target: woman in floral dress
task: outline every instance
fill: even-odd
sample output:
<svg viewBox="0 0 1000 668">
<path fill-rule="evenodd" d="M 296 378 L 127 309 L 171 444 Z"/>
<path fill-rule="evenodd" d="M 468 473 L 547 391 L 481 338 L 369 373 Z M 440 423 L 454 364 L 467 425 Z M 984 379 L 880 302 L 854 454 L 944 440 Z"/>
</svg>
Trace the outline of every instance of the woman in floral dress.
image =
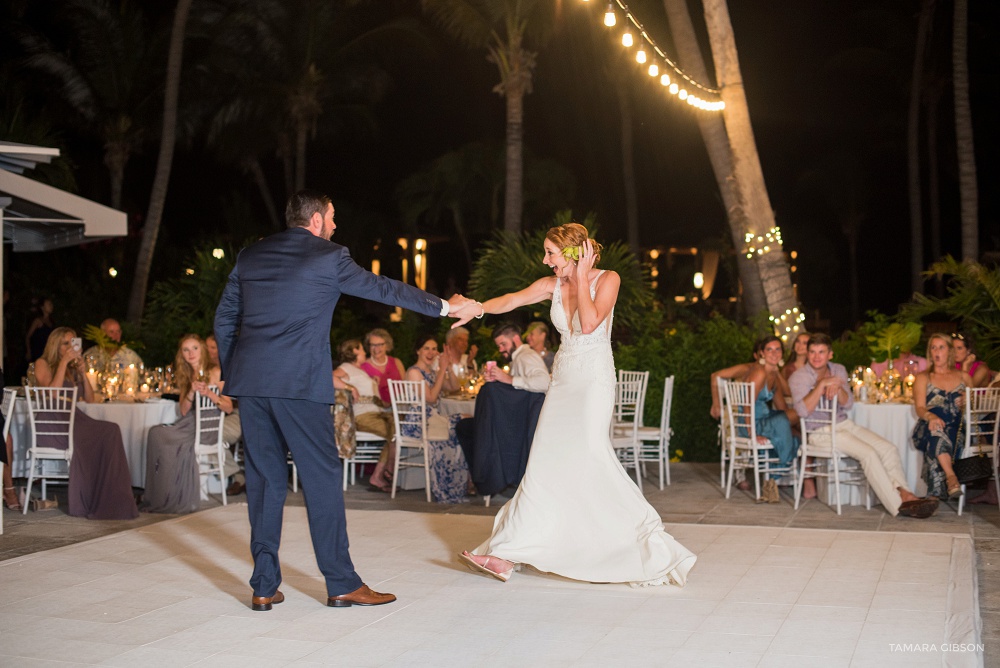
<svg viewBox="0 0 1000 668">
<path fill-rule="evenodd" d="M 451 373 L 451 362 L 446 351 L 440 358 L 438 372 L 433 370 L 435 360 L 439 357 L 437 342 L 432 336 L 418 337 L 415 349 L 418 361 L 406 371 L 405 381 L 425 381 L 428 439 L 430 447 L 431 489 L 434 500 L 440 503 L 460 503 L 465 501 L 469 489 L 470 477 L 467 463 L 454 431 L 455 425 L 462 416 L 454 415 L 448 418 L 440 414 L 437 407 L 446 375 Z M 419 427 L 402 425 L 401 430 L 405 437 L 420 437 Z"/>
<path fill-rule="evenodd" d="M 966 387 L 973 386 L 969 374 L 955 368 L 953 347 L 951 337 L 943 334 L 933 334 L 928 341 L 928 351 L 929 369 L 916 376 L 914 384 L 915 409 L 918 419 L 912 435 L 914 447 L 925 454 L 925 478 L 928 488 L 928 495 L 940 498 L 958 498 L 961 494 L 961 486 L 954 472 L 952 462 L 959 454 L 964 441 L 964 407 Z"/>
</svg>

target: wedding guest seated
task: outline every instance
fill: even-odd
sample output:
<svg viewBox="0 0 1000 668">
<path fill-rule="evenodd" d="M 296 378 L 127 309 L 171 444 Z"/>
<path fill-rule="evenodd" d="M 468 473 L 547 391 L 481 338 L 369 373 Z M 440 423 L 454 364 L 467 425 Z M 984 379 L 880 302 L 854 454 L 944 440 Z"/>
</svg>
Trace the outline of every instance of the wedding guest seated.
<svg viewBox="0 0 1000 668">
<path fill-rule="evenodd" d="M 454 431 L 454 425 L 461 419 L 461 415 L 454 415 L 449 418 L 440 413 L 437 406 L 443 387 L 444 377 L 448 372 L 451 362 L 447 352 L 439 355 L 437 343 L 433 336 L 424 336 L 417 339 L 415 347 L 417 362 L 407 370 L 405 380 L 412 381 L 423 381 L 426 385 L 426 408 L 431 470 L 430 474 L 432 495 L 435 501 L 442 503 L 459 503 L 466 500 L 470 480 L 468 467 L 463 453 Z M 419 426 L 403 426 L 403 436 L 420 437 Z M 441 372 L 434 372 L 434 362 L 439 360 Z"/>
<path fill-rule="evenodd" d="M 235 468 L 239 469 L 229 477 L 231 481 L 226 491 L 227 496 L 235 496 L 245 492 L 245 474 L 242 468 L 238 465 L 233 457 L 239 442 L 242 438 L 242 428 L 237 398 L 226 397 L 233 409 L 225 417 L 223 429 L 223 439 L 230 450 L 226 465 L 227 469 Z M 205 337 L 205 345 L 208 351 L 211 364 L 217 367 L 221 367 L 217 342 L 214 333 Z"/>
<path fill-rule="evenodd" d="M 75 413 L 73 431 L 74 449 L 70 464 L 68 494 L 70 515 L 92 519 L 132 519 L 138 516 L 131 485 L 131 479 L 120 429 L 116 423 L 93 419 L 77 408 Z M 83 359 L 80 350 L 73 346 L 74 330 L 66 327 L 57 327 L 50 333 L 42 355 L 35 363 L 36 383 L 43 387 L 77 387 L 77 402 L 94 402 L 94 393 L 83 370 Z M 38 446 L 65 449 L 69 444 L 54 436 L 38 436 Z"/>
<path fill-rule="evenodd" d="M 384 329 L 376 328 L 367 333 L 365 337 L 365 344 L 368 349 L 368 359 L 358 366 L 376 381 L 378 389 L 378 396 L 388 405 L 391 401 L 388 386 L 388 380 L 403 380 L 404 366 L 400 360 L 387 354 L 393 350 L 393 340 L 390 334 Z"/>
<path fill-rule="evenodd" d="M 101 323 L 100 328 L 109 341 L 107 346 L 95 345 L 87 349 L 84 354 L 85 359 L 96 359 L 103 366 L 120 364 L 126 367 L 133 363 L 137 369 L 143 364 L 141 357 L 133 350 L 126 345 L 122 343 L 122 329 L 120 323 L 111 317 Z"/>
<path fill-rule="evenodd" d="M 465 377 L 475 375 L 477 370 L 475 359 L 478 349 L 475 345 L 469 346 L 470 332 L 464 327 L 457 327 L 448 331 L 445 339 L 444 350 L 454 366 L 445 377 L 444 384 L 444 391 L 449 394 L 459 391 L 464 378 L 456 373 L 456 369 L 465 369 Z M 435 370 L 439 370 L 436 365 Z"/>
<path fill-rule="evenodd" d="M 537 421 L 551 379 L 540 354 L 521 341 L 520 331 L 514 324 L 503 324 L 494 329 L 492 335 L 499 350 L 510 362 L 510 373 L 489 364 L 484 372 L 486 382 L 477 395 L 475 417 L 461 420 L 455 428 L 471 473 L 473 482 L 479 494 L 490 495 L 499 493 L 509 486 L 517 486 L 523 476 Z"/>
<path fill-rule="evenodd" d="M 916 415 L 918 419 L 912 434 L 913 446 L 925 454 L 924 474 L 930 496 L 955 499 L 961 496 L 962 489 L 952 466 L 952 461 L 964 445 L 965 433 L 964 405 L 966 388 L 971 386 L 972 380 L 966 372 L 955 368 L 952 338 L 944 334 L 934 334 L 929 338 L 927 358 L 932 362 L 930 368 L 916 376 L 913 389 Z"/>
<path fill-rule="evenodd" d="M 972 383 L 971 387 L 985 387 L 989 385 L 992 373 L 987 364 L 976 357 L 974 341 L 970 334 L 962 333 L 951 334 L 953 348 L 955 369 L 959 369 L 970 376 Z"/>
<path fill-rule="evenodd" d="M 722 412 L 722 398 L 719 393 L 718 380 L 722 379 L 730 381 L 746 382 L 750 374 L 758 365 L 760 351 L 755 347 L 752 355 L 753 361 L 732 366 L 713 372 L 710 377 L 712 402 L 710 409 L 710 415 L 717 420 L 721 418 Z"/>
<path fill-rule="evenodd" d="M 806 332 L 800 332 L 794 339 L 791 350 L 782 369 L 782 375 L 787 380 L 796 371 L 806 365 L 807 349 L 807 345 L 810 334 Z"/>
<path fill-rule="evenodd" d="M 524 339 L 528 346 L 542 357 L 548 371 L 551 373 L 552 366 L 554 359 L 554 352 L 548 348 L 548 342 L 549 328 L 544 322 L 538 321 L 534 321 L 529 324 L 525 331 Z"/>
<path fill-rule="evenodd" d="M 204 395 L 224 413 L 229 414 L 233 408 L 232 401 L 220 392 L 224 387 L 219 366 L 212 364 L 207 347 L 198 334 L 187 334 L 181 338 L 174 362 L 174 383 L 180 397 L 179 407 L 181 418 L 173 424 L 155 426 L 148 432 L 146 482 L 142 507 L 142 511 L 177 514 L 194 512 L 200 507 L 200 482 L 199 467 L 194 448 L 196 432 L 194 403 L 196 392 Z M 224 470 L 224 478 L 233 475 L 236 470 Z M 219 392 L 211 391 L 208 386 L 218 386 Z"/>
<path fill-rule="evenodd" d="M 900 353 L 899 357 L 893 360 L 893 368 L 904 376 L 909 370 L 915 374 L 926 371 L 928 364 L 927 359 L 914 354 L 910 350 Z M 883 362 L 874 362 L 869 366 L 878 378 L 885 372 L 888 367 L 888 361 Z"/>
<path fill-rule="evenodd" d="M 394 423 L 392 412 L 378 395 L 378 388 L 374 379 L 360 367 L 368 360 L 361 341 L 357 339 L 349 339 L 339 346 L 340 365 L 333 371 L 335 385 L 340 382 L 355 395 L 353 409 L 356 430 L 374 434 L 385 440 L 386 444 L 369 482 L 379 491 L 390 492 L 394 459 L 393 451 Z"/>
<path fill-rule="evenodd" d="M 789 381 L 795 409 L 800 416 L 805 416 L 807 429 L 818 428 L 816 421 L 820 416 L 817 412 L 821 397 L 829 399 L 837 398 L 836 432 L 838 450 L 846 456 L 856 459 L 863 469 L 870 487 L 887 511 L 894 517 L 898 514 L 925 519 L 936 511 L 939 502 L 934 498 L 918 498 L 907 487 L 899 453 L 896 446 L 868 430 L 860 427 L 847 418 L 847 413 L 854 401 L 845 368 L 831 361 L 833 356 L 831 338 L 824 334 L 812 334 L 807 345 L 807 365 L 793 374 Z"/>
</svg>

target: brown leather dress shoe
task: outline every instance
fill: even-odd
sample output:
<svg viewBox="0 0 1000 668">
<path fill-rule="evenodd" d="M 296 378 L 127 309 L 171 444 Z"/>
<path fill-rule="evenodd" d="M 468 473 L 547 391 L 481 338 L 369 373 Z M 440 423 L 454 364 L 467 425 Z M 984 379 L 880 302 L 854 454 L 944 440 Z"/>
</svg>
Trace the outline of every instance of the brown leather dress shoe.
<svg viewBox="0 0 1000 668">
<path fill-rule="evenodd" d="M 284 602 L 284 595 L 280 590 L 270 597 L 262 597 L 254 596 L 252 599 L 252 610 L 257 611 L 266 611 L 271 610 L 273 604 L 278 604 Z"/>
<path fill-rule="evenodd" d="M 235 481 L 229 485 L 226 491 L 226 496 L 236 496 L 243 493 L 245 490 L 245 484 L 239 481 Z"/>
<path fill-rule="evenodd" d="M 360 588 L 347 594 L 328 597 L 327 605 L 330 607 L 351 607 L 352 605 L 367 606 L 381 605 L 390 603 L 396 600 L 396 596 L 392 594 L 381 593 L 371 590 L 368 586 L 363 584 Z"/>
<path fill-rule="evenodd" d="M 924 519 L 933 515 L 939 507 L 939 502 L 936 498 L 930 497 L 926 497 L 905 502 L 899 507 L 899 515 L 920 519 Z"/>
</svg>

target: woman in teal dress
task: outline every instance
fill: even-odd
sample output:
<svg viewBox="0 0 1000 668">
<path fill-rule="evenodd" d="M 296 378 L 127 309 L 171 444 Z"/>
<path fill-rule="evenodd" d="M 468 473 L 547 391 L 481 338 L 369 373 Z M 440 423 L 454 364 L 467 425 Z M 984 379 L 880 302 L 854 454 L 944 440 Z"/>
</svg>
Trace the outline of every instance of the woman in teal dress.
<svg viewBox="0 0 1000 668">
<path fill-rule="evenodd" d="M 749 373 L 747 381 L 753 383 L 756 394 L 755 413 L 755 426 L 758 437 L 765 437 L 770 441 L 779 460 L 775 468 L 788 467 L 795 458 L 798 448 L 798 440 L 793 436 L 790 419 L 797 419 L 793 410 L 785 403 L 785 396 L 790 394 L 786 381 L 780 372 L 780 368 L 783 364 L 783 345 L 779 338 L 771 336 L 759 340 L 755 346 L 758 363 Z"/>
<path fill-rule="evenodd" d="M 924 474 L 928 489 L 928 495 L 940 498 L 957 498 L 961 496 L 961 487 L 951 463 L 957 457 L 965 439 L 964 428 L 965 389 L 972 386 L 972 380 L 968 374 L 954 367 L 954 351 L 951 338 L 943 334 L 934 334 L 929 338 L 927 357 L 929 361 L 929 369 L 917 375 L 914 382 L 915 411 L 919 419 L 912 434 L 913 446 L 924 454 L 925 463 Z"/>
</svg>

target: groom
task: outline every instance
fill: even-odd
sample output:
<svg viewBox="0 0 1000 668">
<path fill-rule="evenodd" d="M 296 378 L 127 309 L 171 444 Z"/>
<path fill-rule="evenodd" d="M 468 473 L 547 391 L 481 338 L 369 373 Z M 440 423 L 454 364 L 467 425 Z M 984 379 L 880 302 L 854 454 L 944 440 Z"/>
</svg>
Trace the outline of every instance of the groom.
<svg viewBox="0 0 1000 668">
<path fill-rule="evenodd" d="M 333 311 L 342 293 L 406 308 L 428 316 L 451 316 L 466 320 L 476 311 L 475 302 L 456 294 L 448 302 L 406 284 L 367 272 L 354 262 L 345 247 L 329 242 L 335 229 L 333 204 L 327 196 L 305 189 L 291 196 L 286 206 L 286 230 L 255 243 L 240 253 L 217 308 L 214 327 L 228 395 L 239 398 L 245 443 L 246 485 L 251 526 L 251 549 L 254 561 L 252 610 L 263 611 L 285 600 L 278 588 L 281 578 L 278 554 L 287 484 L 287 452 L 291 452 L 302 480 L 314 552 L 326 582 L 329 606 L 380 605 L 394 601 L 396 596 L 372 591 L 355 572 L 349 553 L 343 497 L 341 489 L 342 468 L 334 438 L 330 407 L 334 400 L 329 333 Z"/>
</svg>

